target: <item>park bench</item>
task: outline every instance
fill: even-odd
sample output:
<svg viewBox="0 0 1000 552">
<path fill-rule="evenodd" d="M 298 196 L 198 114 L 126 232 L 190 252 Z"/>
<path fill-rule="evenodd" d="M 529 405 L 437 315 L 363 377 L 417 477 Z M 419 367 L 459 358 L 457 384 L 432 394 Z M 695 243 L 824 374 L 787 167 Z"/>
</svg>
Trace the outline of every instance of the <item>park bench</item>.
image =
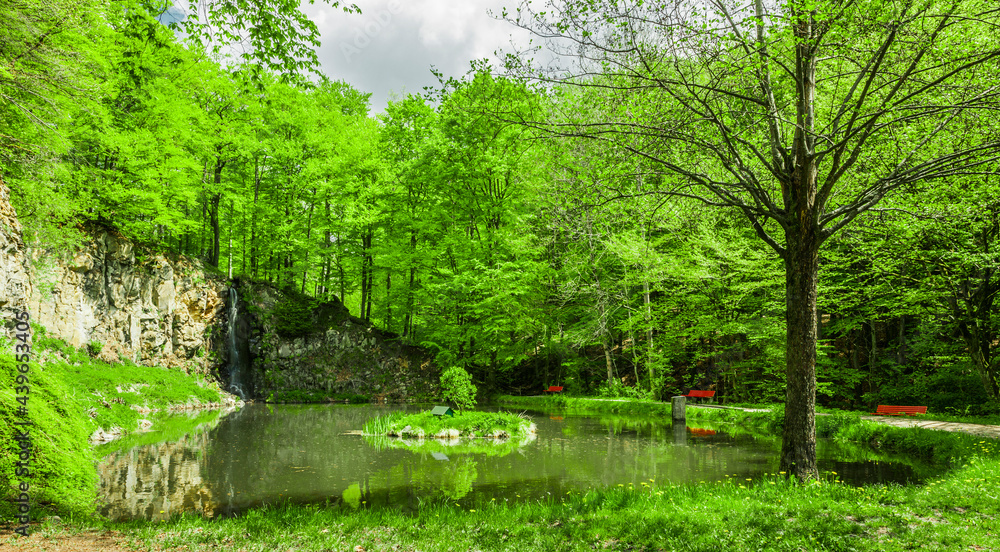
<svg viewBox="0 0 1000 552">
<path fill-rule="evenodd" d="M 715 394 L 715 390 L 691 390 L 686 394 L 681 396 L 693 398 L 697 398 L 712 399 Z"/>
<path fill-rule="evenodd" d="M 560 393 L 564 390 L 562 386 L 550 386 L 549 388 L 544 391 L 547 393 Z"/>
<path fill-rule="evenodd" d="M 908 415 L 925 414 L 927 410 L 927 406 L 906 406 L 884 405 L 878 405 L 874 415 Z"/>
</svg>

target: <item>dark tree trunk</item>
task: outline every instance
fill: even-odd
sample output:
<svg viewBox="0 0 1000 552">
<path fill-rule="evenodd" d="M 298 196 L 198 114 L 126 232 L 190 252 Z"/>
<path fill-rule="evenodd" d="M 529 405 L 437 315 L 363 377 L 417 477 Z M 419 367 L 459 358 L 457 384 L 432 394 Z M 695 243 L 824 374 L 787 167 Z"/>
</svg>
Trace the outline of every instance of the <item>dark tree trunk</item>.
<svg viewBox="0 0 1000 552">
<path fill-rule="evenodd" d="M 798 86 L 796 121 L 787 180 L 781 182 L 785 214 L 784 219 L 785 247 L 782 253 L 786 274 L 786 403 L 780 469 L 802 481 L 818 477 L 816 458 L 815 412 L 816 378 L 818 252 L 822 239 L 819 233 L 818 174 L 815 139 L 816 52 L 813 42 L 817 28 L 812 12 L 804 11 L 795 14 L 794 32 L 797 40 L 795 75 Z"/>
<path fill-rule="evenodd" d="M 213 188 L 213 192 L 210 196 L 209 201 L 209 216 L 212 233 L 212 238 L 211 249 L 208 256 L 208 263 L 214 267 L 218 267 L 220 258 L 220 236 L 219 207 L 222 195 L 221 188 L 222 171 L 226 163 L 221 157 L 217 157 L 216 165 L 214 169 Z"/>
<path fill-rule="evenodd" d="M 815 372 L 817 337 L 817 318 L 818 242 L 814 231 L 807 230 L 798 240 L 789 235 L 785 260 L 786 276 L 786 385 L 785 414 L 780 469 L 801 479 L 818 477 L 816 461 L 815 410 L 816 383 Z"/>
</svg>

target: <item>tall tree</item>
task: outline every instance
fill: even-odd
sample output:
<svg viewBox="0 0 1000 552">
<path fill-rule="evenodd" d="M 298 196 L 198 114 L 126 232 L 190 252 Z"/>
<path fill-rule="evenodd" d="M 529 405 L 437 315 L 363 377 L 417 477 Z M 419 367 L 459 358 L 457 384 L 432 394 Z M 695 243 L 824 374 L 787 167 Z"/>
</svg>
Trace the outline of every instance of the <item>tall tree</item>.
<svg viewBox="0 0 1000 552">
<path fill-rule="evenodd" d="M 605 141 L 655 162 L 666 183 L 658 192 L 694 197 L 711 205 L 738 209 L 785 264 L 786 310 L 786 405 L 780 467 L 801 480 L 817 477 L 815 427 L 818 259 L 822 242 L 899 188 L 955 175 L 985 171 L 1000 151 L 1000 142 L 978 122 L 1000 105 L 1000 51 L 995 36 L 1000 23 L 1000 11 L 986 1 L 794 0 L 740 4 L 724 0 L 705 2 L 550 0 L 541 9 L 524 0 L 510 21 L 550 40 L 551 47 L 580 60 L 578 71 L 541 74 L 543 80 L 604 90 L 602 118 L 542 126 L 555 133 Z M 527 76 L 539 76 L 538 69 L 514 55 L 507 57 L 511 69 Z"/>
</svg>

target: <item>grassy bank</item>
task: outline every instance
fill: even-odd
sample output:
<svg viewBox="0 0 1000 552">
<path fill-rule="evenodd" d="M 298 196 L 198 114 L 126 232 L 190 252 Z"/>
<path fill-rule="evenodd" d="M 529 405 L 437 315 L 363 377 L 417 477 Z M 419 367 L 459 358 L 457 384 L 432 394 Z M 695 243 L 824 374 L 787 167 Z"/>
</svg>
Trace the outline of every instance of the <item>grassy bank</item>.
<svg viewBox="0 0 1000 552">
<path fill-rule="evenodd" d="M 140 550 L 187 550 L 258 551 L 504 550 L 532 551 L 607 550 L 806 550 L 867 551 L 924 549 L 929 550 L 984 550 L 994 546 L 1000 536 L 1000 453 L 997 442 L 960 434 L 883 426 L 860 419 L 855 413 L 821 417 L 824 430 L 834 438 L 951 460 L 955 468 L 922 486 L 877 485 L 854 487 L 840 483 L 832 473 L 825 480 L 802 485 L 791 482 L 779 473 L 758 478 L 676 485 L 650 480 L 635 487 L 621 486 L 583 493 L 574 492 L 527 503 L 500 503 L 492 500 L 419 503 L 406 510 L 332 504 L 270 506 L 257 508 L 234 518 L 209 520 L 184 516 L 160 523 L 141 522 L 111 523 L 69 511 L 63 524 L 50 524 L 37 531 L 44 537 L 108 530 L 120 531 Z M 704 421 L 772 431 L 781 418 L 780 412 L 756 413 L 718 409 L 690 409 L 690 416 Z M 636 415 L 651 415 L 644 402 L 623 405 Z M 17 543 L 6 531 L 0 534 L 0 548 Z"/>
<path fill-rule="evenodd" d="M 34 513 L 85 514 L 93 511 L 96 492 L 95 450 L 87 440 L 98 429 L 109 431 L 119 427 L 122 434 L 137 434 L 141 431 L 162 432 L 176 430 L 177 421 L 167 423 L 161 413 L 174 409 L 192 409 L 208 405 L 218 405 L 225 396 L 215 384 L 186 374 L 183 370 L 125 364 L 109 364 L 92 357 L 86 348 L 78 350 L 61 341 L 47 337 L 42 328 L 34 327 L 32 358 L 26 374 L 18 370 L 22 363 L 16 362 L 11 343 L 0 344 L 0 448 L 0 519 L 12 518 L 15 485 L 29 484 Z M 18 475 L 15 463 L 22 450 L 14 437 L 23 427 L 16 422 L 31 422 L 30 476 Z M 25 406 L 17 402 L 18 376 L 25 377 L 30 391 Z M 209 421 L 196 416 L 189 422 L 196 425 Z"/>
<path fill-rule="evenodd" d="M 70 533 L 93 527 L 123 531 L 135 545 L 144 550 L 247 550 L 345 551 L 420 550 L 451 551 L 482 550 L 555 551 L 584 550 L 779 550 L 891 551 L 898 550 L 982 550 L 994 546 L 1000 533 L 1000 501 L 997 497 L 1000 465 L 995 458 L 976 458 L 946 476 L 921 487 L 875 486 L 856 488 L 830 480 L 804 485 L 790 483 L 778 473 L 761 479 L 662 487 L 653 481 L 635 488 L 624 487 L 566 495 L 535 503 L 504 505 L 493 502 L 459 506 L 449 503 L 422 507 L 412 513 L 386 509 L 335 509 L 318 506 L 287 506 L 258 508 L 238 518 L 214 520 L 186 517 L 159 524 L 71 522 Z"/>
</svg>

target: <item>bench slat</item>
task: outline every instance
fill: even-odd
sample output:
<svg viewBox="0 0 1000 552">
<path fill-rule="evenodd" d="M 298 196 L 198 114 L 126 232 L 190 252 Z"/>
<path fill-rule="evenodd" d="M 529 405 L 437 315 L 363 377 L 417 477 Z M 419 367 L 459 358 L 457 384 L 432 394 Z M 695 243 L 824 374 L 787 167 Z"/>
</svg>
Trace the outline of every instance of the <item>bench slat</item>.
<svg viewBox="0 0 1000 552">
<path fill-rule="evenodd" d="M 927 406 L 907 406 L 885 405 L 878 405 L 877 409 L 874 415 L 908 415 L 925 414 L 927 410 Z"/>
<path fill-rule="evenodd" d="M 682 396 L 690 397 L 711 398 L 715 395 L 715 390 L 690 390 L 688 394 Z"/>
</svg>

